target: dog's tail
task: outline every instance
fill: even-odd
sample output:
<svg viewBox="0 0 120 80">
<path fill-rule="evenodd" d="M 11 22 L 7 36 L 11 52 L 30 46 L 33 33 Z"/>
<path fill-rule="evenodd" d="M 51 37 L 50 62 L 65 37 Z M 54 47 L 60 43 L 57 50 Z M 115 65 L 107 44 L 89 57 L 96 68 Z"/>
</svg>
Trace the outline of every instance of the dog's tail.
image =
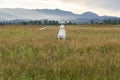
<svg viewBox="0 0 120 80">
<path fill-rule="evenodd" d="M 60 35 L 58 36 L 59 40 L 60 40 L 64 39 L 63 35 Z"/>
</svg>

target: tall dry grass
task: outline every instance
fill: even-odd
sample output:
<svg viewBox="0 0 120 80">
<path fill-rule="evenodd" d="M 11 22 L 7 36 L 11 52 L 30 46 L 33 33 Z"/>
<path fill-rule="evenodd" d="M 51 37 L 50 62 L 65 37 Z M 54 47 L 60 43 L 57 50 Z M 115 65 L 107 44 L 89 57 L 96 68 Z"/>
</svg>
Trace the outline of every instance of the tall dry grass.
<svg viewBox="0 0 120 80">
<path fill-rule="evenodd" d="M 10 25 L 8 26 L 0 26 L 0 80 L 119 80 L 120 78 L 120 25 L 80 25 L 66 26 L 67 36 L 66 40 L 60 42 L 57 38 L 58 26 L 49 26 L 47 31 L 40 31 L 39 28 L 43 26 L 30 26 L 14 25 Z"/>
</svg>

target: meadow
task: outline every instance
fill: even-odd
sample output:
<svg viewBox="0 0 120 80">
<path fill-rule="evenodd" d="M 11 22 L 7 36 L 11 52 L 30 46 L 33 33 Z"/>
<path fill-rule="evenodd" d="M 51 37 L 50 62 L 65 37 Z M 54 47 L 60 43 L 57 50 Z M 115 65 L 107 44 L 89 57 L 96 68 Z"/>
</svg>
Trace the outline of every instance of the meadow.
<svg viewBox="0 0 120 80">
<path fill-rule="evenodd" d="M 120 80 L 120 25 L 71 25 L 66 26 L 66 30 L 67 34 L 66 40 L 59 40 L 57 39 L 57 35 L 59 28 L 59 26 L 48 26 L 48 30 L 46 31 L 40 31 L 39 28 L 45 26 L 36 25 L 32 26 L 32 25 L 28 26 L 18 25 L 8 25 L 4 26 L 0 26 L 0 80 Z"/>
</svg>

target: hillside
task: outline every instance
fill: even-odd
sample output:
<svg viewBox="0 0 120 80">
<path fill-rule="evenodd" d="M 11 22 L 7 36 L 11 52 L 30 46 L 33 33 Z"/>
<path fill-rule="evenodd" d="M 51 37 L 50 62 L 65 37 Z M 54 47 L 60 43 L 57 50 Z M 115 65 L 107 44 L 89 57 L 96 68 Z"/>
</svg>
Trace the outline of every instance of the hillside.
<svg viewBox="0 0 120 80">
<path fill-rule="evenodd" d="M 115 18 L 117 17 L 105 16 L 100 16 L 95 13 L 91 12 L 85 12 L 81 14 L 76 14 L 69 11 L 66 11 L 58 9 L 52 9 L 54 10 L 50 9 L 27 9 L 17 8 L 13 9 L 7 8 L 3 8 L 1 9 L 0 10 L 0 21 L 4 21 L 15 20 L 19 20 L 17 19 L 22 20 L 40 20 L 44 19 L 51 20 L 56 20 L 62 22 L 67 21 L 71 21 L 77 23 L 82 22 L 80 23 L 84 23 L 88 22 L 89 23 L 91 19 L 94 19 L 96 21 L 100 21 L 106 18 Z"/>
</svg>

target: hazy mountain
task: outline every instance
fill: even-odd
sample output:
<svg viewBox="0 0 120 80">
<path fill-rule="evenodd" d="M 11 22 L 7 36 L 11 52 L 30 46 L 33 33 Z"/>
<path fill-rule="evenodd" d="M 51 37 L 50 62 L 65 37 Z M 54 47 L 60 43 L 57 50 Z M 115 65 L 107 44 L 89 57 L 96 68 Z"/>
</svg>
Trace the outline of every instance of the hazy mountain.
<svg viewBox="0 0 120 80">
<path fill-rule="evenodd" d="M 92 22 L 99 23 L 103 22 L 103 20 L 112 19 L 120 19 L 119 17 L 109 16 L 100 16 L 92 12 L 86 12 L 81 14 L 80 14 L 79 18 L 78 18 L 71 20 L 72 22 L 79 23 L 91 23 L 91 19 L 92 20 L 94 21 Z"/>
<path fill-rule="evenodd" d="M 38 20 L 42 19 L 57 20 L 65 20 L 74 19 L 78 17 L 79 15 L 73 13 L 68 11 L 64 11 L 57 9 L 53 10 L 45 9 L 30 9 L 32 10 L 28 9 L 23 9 L 19 8 L 13 9 L 6 8 L 8 9 L 4 8 L 6 9 L 0 9 L 0 18 L 3 19 L 8 20 L 19 19 L 23 19 Z"/>
<path fill-rule="evenodd" d="M 96 14 L 92 12 L 86 12 L 82 14 L 81 14 L 79 18 L 86 18 L 91 19 L 98 18 L 100 17 Z"/>
<path fill-rule="evenodd" d="M 79 23 L 90 23 L 92 21 L 90 20 L 97 19 L 101 19 L 99 18 L 101 17 L 96 14 L 92 12 L 86 12 L 81 14 L 80 14 L 78 18 L 72 20 L 72 22 Z"/>
<path fill-rule="evenodd" d="M 83 23 L 87 22 L 89 23 L 91 19 L 97 20 L 98 21 L 102 20 L 106 18 L 109 18 L 109 16 L 100 16 L 92 12 L 87 12 L 80 14 L 76 14 L 69 11 L 65 11 L 58 9 L 53 9 L 55 10 L 49 9 L 25 9 L 19 8 L 11 9 L 7 8 L 4 8 L 0 9 L 0 21 L 9 20 L 11 20 L 15 22 L 15 20 L 21 21 L 22 20 L 39 20 L 46 19 L 50 20 L 65 21 L 71 21 L 76 22 L 80 23 L 79 22 Z"/>
</svg>

